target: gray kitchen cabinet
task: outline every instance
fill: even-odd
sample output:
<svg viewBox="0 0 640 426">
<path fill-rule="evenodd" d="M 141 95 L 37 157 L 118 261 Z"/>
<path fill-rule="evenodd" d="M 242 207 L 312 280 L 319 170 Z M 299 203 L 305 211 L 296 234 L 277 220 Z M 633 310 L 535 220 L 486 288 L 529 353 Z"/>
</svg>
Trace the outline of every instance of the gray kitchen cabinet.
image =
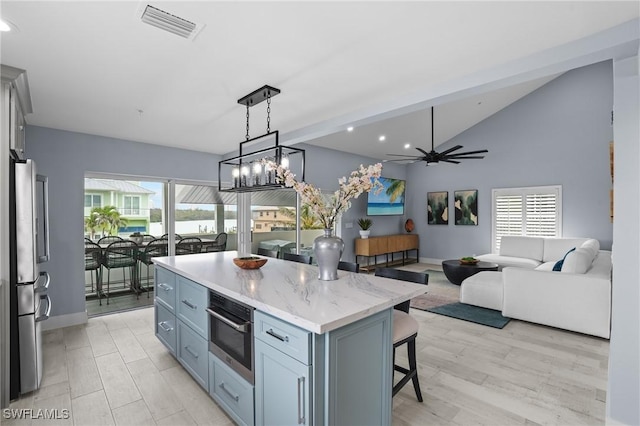
<svg viewBox="0 0 640 426">
<path fill-rule="evenodd" d="M 203 388 L 209 390 L 208 353 L 208 330 L 206 309 L 208 301 L 208 290 L 204 287 L 160 267 L 155 267 L 155 335 L 170 351 L 182 365 Z"/>
<path fill-rule="evenodd" d="M 209 393 L 213 399 L 221 405 L 232 419 L 237 423 L 241 425 L 254 425 L 254 387 L 214 355 L 209 352 Z"/>
<path fill-rule="evenodd" d="M 311 377 L 311 366 L 303 363 L 273 347 L 259 339 L 255 339 L 255 372 L 256 398 L 255 403 L 256 425 L 306 425 L 313 424 L 310 401 L 313 396 Z"/>
</svg>

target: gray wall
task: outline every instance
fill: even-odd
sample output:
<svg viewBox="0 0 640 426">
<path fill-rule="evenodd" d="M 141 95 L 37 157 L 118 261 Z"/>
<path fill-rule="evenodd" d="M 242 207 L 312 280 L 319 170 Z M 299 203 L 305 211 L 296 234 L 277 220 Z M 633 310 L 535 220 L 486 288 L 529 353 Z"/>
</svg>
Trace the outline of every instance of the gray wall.
<svg viewBox="0 0 640 426">
<path fill-rule="evenodd" d="M 109 138 L 31 126 L 27 129 L 27 156 L 35 160 L 40 174 L 49 176 L 50 230 L 51 260 L 42 267 L 51 274 L 52 282 L 49 293 L 52 300 L 52 316 L 85 312 L 83 250 L 84 223 L 83 219 L 84 187 L 84 176 L 86 171 L 157 177 L 217 181 L 217 164 L 220 158 L 215 155 Z"/>
<path fill-rule="evenodd" d="M 367 166 L 380 161 L 368 157 L 302 144 L 297 145 L 306 150 L 307 167 L 305 171 L 306 181 L 328 191 L 335 191 L 338 187 L 338 179 L 343 176 L 347 176 L 361 164 Z M 342 215 L 341 236 L 346 244 L 342 259 L 346 261 L 355 261 L 354 250 L 355 238 L 359 238 L 359 227 L 357 223 L 358 218 L 366 217 L 367 194 L 363 194 L 356 199 L 352 199 L 352 207 Z M 369 216 L 373 223 L 370 236 L 404 233 L 404 223 L 406 219 L 407 206 L 405 204 L 405 215 L 383 216 Z M 384 162 L 382 176 L 397 179 L 406 179 L 406 166 Z"/>
<path fill-rule="evenodd" d="M 603 249 L 610 249 L 612 242 L 612 227 L 609 214 L 609 193 L 611 186 L 609 163 L 609 142 L 614 139 L 610 118 L 613 102 L 613 75 L 611 62 L 607 61 L 567 72 L 549 83 L 476 125 L 439 147 L 440 151 L 458 144 L 464 146 L 464 150 L 488 149 L 489 153 L 481 160 L 464 160 L 458 165 L 444 163 L 426 167 L 418 162 L 408 166 L 408 198 L 414 201 L 408 210 L 416 225 L 416 231 L 420 236 L 421 256 L 434 259 L 445 259 L 491 252 L 491 189 L 498 188 L 562 184 L 563 236 L 598 238 Z M 479 226 L 462 226 L 453 224 L 453 190 L 478 189 Z M 449 191 L 449 225 L 427 225 L 426 194 L 434 191 Z"/>
</svg>

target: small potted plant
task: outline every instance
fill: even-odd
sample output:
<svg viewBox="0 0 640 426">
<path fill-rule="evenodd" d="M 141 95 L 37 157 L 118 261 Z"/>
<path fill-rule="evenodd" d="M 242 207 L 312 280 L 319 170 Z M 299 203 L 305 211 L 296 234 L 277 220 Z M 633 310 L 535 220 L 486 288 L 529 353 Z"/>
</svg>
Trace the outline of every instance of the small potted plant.
<svg viewBox="0 0 640 426">
<path fill-rule="evenodd" d="M 132 241 L 139 245 L 143 242 L 143 235 L 139 232 L 133 232 L 129 237 Z"/>
<path fill-rule="evenodd" d="M 370 231 L 371 230 L 369 230 L 372 225 L 372 220 L 368 218 L 362 218 L 358 219 L 358 225 L 359 225 L 361 229 L 359 232 L 362 239 L 366 239 L 369 237 Z"/>
</svg>

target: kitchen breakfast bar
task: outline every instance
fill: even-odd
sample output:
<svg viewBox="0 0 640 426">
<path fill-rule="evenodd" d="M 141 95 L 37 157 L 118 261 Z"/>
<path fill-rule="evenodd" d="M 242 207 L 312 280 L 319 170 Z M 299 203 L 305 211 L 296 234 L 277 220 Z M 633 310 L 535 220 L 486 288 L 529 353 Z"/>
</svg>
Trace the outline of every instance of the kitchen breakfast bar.
<svg viewBox="0 0 640 426">
<path fill-rule="evenodd" d="M 277 425 L 390 425 L 392 404 L 392 322 L 394 305 L 426 292 L 426 286 L 366 274 L 338 271 L 339 280 L 319 281 L 317 266 L 270 258 L 260 269 L 246 270 L 238 268 L 232 261 L 239 253 L 230 251 L 155 258 L 155 334 L 189 373 L 238 424 Z"/>
</svg>

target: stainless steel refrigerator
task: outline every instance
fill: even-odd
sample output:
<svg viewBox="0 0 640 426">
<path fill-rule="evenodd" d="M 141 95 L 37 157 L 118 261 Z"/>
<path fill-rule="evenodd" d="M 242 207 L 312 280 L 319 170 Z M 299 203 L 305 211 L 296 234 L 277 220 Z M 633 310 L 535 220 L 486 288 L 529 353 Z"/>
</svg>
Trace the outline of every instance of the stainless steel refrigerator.
<svg viewBox="0 0 640 426">
<path fill-rule="evenodd" d="M 14 399 L 21 394 L 28 393 L 39 388 L 43 372 L 43 361 L 41 327 L 42 321 L 48 319 L 51 308 L 51 301 L 47 292 L 50 282 L 49 274 L 39 266 L 49 260 L 48 219 L 48 185 L 47 178 L 37 174 L 35 163 L 31 160 L 11 159 L 10 163 L 10 204 L 12 208 L 10 212 L 11 268 L 10 305 L 11 309 L 10 336 L 11 343 L 10 350 L 10 398 Z"/>
</svg>

